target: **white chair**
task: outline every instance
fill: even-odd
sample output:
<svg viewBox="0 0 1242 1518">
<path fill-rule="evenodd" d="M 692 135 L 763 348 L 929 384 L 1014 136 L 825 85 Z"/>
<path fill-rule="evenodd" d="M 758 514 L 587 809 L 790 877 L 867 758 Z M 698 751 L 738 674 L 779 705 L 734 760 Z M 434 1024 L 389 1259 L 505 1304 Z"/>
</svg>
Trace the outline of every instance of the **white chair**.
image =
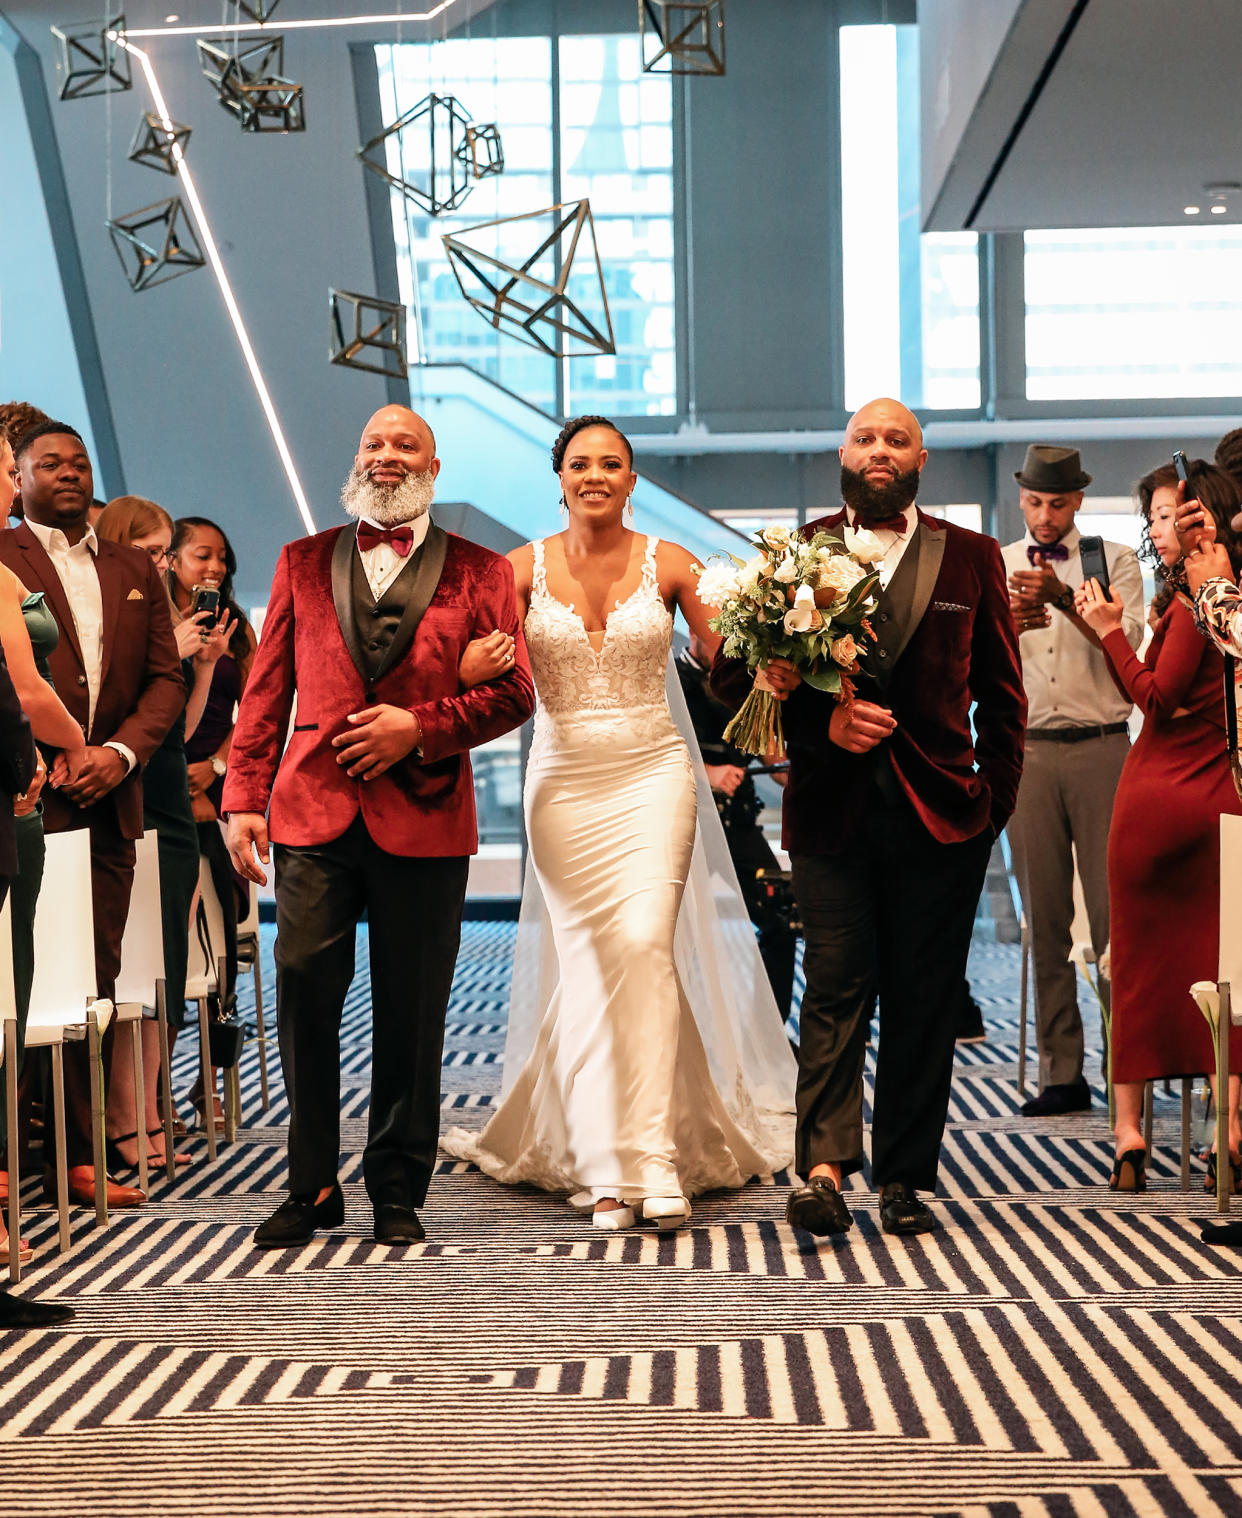
<svg viewBox="0 0 1242 1518">
<path fill-rule="evenodd" d="M 206 1129 L 209 1159 L 214 1161 L 217 1153 L 217 1137 L 215 1116 L 215 1092 L 210 1055 L 208 998 L 227 985 L 227 971 L 224 953 L 225 939 L 223 911 L 215 890 L 208 861 L 200 856 L 198 890 L 191 910 L 189 954 L 186 997 L 197 1002 L 200 1039 L 200 1063 L 202 1079 L 204 1124 Z M 239 1072 L 235 1066 L 225 1071 L 224 1115 L 226 1142 L 235 1139 L 240 1100 Z"/>
<path fill-rule="evenodd" d="M 1228 1162 L 1228 1097 L 1230 1029 L 1233 1024 L 1242 1025 L 1242 817 L 1227 814 L 1220 816 L 1220 897 L 1218 971 L 1216 980 L 1195 982 L 1189 989 L 1212 1030 L 1215 1047 L 1215 1067 L 1217 1079 L 1216 1142 L 1217 1158 L 1217 1211 L 1228 1212 L 1231 1187 L 1231 1168 Z"/>
<path fill-rule="evenodd" d="M 136 842 L 136 862 L 130 905 L 121 950 L 121 963 L 115 990 L 115 1014 L 119 1025 L 129 1030 L 134 1067 L 135 1111 L 137 1115 L 139 1185 L 145 1191 L 148 1185 L 148 1167 L 145 1125 L 145 1079 L 141 1038 L 143 1018 L 154 1016 L 158 1029 L 167 1179 L 172 1182 L 176 1175 L 168 1024 L 166 1004 L 163 929 L 157 832 L 149 831 Z"/>
<path fill-rule="evenodd" d="M 252 881 L 249 886 L 249 903 L 246 918 L 237 926 L 237 954 L 239 967 L 244 964 L 252 968 L 256 1016 L 256 1042 L 258 1046 L 261 1105 L 263 1112 L 268 1111 L 270 1106 L 262 980 L 262 971 L 259 926 L 260 922 L 257 886 Z"/>
<path fill-rule="evenodd" d="M 64 1096 L 63 1046 L 66 1039 L 86 1038 L 91 1066 L 91 1109 L 97 1222 L 107 1223 L 103 1072 L 100 1040 L 113 1010 L 111 1001 L 96 998 L 96 982 L 89 832 L 85 829 L 47 835 L 43 877 L 34 923 L 34 971 L 26 1033 L 26 1048 L 50 1047 L 52 1062 L 60 1248 L 69 1248 L 68 1196 Z M 11 1182 L 10 1197 L 17 1191 Z"/>
<path fill-rule="evenodd" d="M 9 1184 L 8 1219 L 9 1245 L 9 1280 L 15 1283 L 21 1279 L 20 1240 L 20 1184 L 17 1076 L 17 1015 L 12 948 L 12 924 L 10 903 L 7 894 L 0 913 L 0 1017 L 3 1023 L 3 1042 L 0 1046 L 0 1060 L 5 1080 L 6 1126 Z"/>
</svg>

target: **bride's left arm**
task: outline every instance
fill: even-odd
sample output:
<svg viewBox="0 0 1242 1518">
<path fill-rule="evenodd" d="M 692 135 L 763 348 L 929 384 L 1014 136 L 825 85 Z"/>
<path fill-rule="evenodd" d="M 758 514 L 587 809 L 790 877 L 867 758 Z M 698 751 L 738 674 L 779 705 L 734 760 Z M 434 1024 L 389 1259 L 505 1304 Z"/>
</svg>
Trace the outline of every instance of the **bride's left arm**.
<svg viewBox="0 0 1242 1518">
<path fill-rule="evenodd" d="M 719 609 L 704 604 L 698 597 L 698 580 L 702 567 L 692 553 L 679 545 L 661 541 L 657 551 L 657 570 L 661 592 L 668 607 L 680 609 L 696 642 L 701 644 L 706 657 L 713 657 L 722 639 L 709 625 L 710 620 L 718 615 Z"/>
</svg>

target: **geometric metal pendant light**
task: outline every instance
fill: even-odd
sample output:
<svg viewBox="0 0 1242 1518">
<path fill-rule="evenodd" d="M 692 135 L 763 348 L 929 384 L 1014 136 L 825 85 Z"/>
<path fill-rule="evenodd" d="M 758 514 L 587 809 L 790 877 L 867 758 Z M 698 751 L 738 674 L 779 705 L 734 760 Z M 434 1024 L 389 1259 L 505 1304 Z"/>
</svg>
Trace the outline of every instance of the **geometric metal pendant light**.
<svg viewBox="0 0 1242 1518">
<path fill-rule="evenodd" d="M 725 75 L 724 0 L 638 0 L 644 72 L 696 75 Z"/>
<path fill-rule="evenodd" d="M 108 221 L 106 225 L 133 291 L 138 292 L 204 265 L 205 261 L 188 221 L 184 221 L 184 205 L 178 195 Z"/>
<path fill-rule="evenodd" d="M 57 73 L 62 75 L 58 98 L 65 100 L 119 92 L 133 88 L 130 55 L 120 44 L 119 37 L 125 30 L 125 18 L 122 14 L 101 26 L 96 23 L 81 23 L 50 27 L 57 42 Z"/>
<path fill-rule="evenodd" d="M 478 175 L 467 135 L 473 123 L 470 115 L 453 96 L 430 93 L 357 151 L 365 167 L 433 216 L 458 207 L 471 192 Z M 390 143 L 397 143 L 399 152 L 406 132 L 416 129 L 425 134 L 417 180 L 407 179 L 389 169 L 387 151 Z"/>
<path fill-rule="evenodd" d="M 330 289 L 331 346 L 330 361 L 335 364 L 404 379 L 408 372 L 406 354 L 406 310 L 402 304 L 337 289 Z"/>
<path fill-rule="evenodd" d="M 173 144 L 179 145 L 183 154 L 191 134 L 191 127 L 172 122 L 171 136 L 158 115 L 147 111 L 140 120 L 130 146 L 128 157 L 132 161 L 171 175 L 178 173 L 173 154 Z"/>
</svg>

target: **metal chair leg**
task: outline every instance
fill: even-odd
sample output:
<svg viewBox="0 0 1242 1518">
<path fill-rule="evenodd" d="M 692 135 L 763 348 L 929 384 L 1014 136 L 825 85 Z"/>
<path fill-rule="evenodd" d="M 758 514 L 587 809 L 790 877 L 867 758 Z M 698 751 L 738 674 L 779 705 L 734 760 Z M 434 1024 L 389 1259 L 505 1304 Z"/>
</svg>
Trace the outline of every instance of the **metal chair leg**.
<svg viewBox="0 0 1242 1518">
<path fill-rule="evenodd" d="M 1018 1066 L 1018 1090 L 1020 1095 L 1025 1095 L 1026 1087 L 1027 1038 L 1027 1011 L 1029 987 L 1030 947 L 1030 939 L 1029 930 L 1024 922 L 1021 933 L 1020 1008 Z"/>
<path fill-rule="evenodd" d="M 256 1041 L 258 1045 L 261 1105 L 262 1111 L 267 1112 L 270 1108 L 269 1082 L 267 1062 L 265 1021 L 262 992 L 262 975 L 260 950 L 256 940 L 253 968 L 256 1016 Z"/>
<path fill-rule="evenodd" d="M 1187 1191 L 1191 1190 L 1190 1171 L 1190 1149 L 1192 1094 L 1192 1078 L 1183 1077 L 1181 1083 L 1181 1190 Z"/>
<path fill-rule="evenodd" d="M 1216 1064 L 1217 1086 L 1216 1096 L 1217 1182 L 1217 1209 L 1219 1213 L 1228 1213 L 1232 1175 L 1228 1157 L 1228 1113 L 1229 1051 L 1231 1022 L 1231 998 L 1229 981 L 1222 981 L 1219 985 L 1220 1006 L 1216 1032 Z"/>
<path fill-rule="evenodd" d="M 69 1249 L 71 1241 L 69 1219 L 66 1145 L 67 1141 L 64 1088 L 63 1044 L 58 1042 L 52 1046 L 53 1098 L 56 1150 L 57 1205 L 59 1220 L 59 1248 L 62 1253 Z"/>
<path fill-rule="evenodd" d="M 101 1036 L 96 1012 L 93 1007 L 87 1010 L 86 1024 L 91 1080 L 91 1106 L 96 1224 L 105 1227 L 108 1221 L 106 1160 L 104 1136 L 104 1078 L 102 1064 Z"/>
<path fill-rule="evenodd" d="M 224 1136 L 227 1143 L 235 1143 L 240 1104 L 234 1102 L 232 1077 L 237 1067 L 224 1070 L 223 1087 L 225 1130 Z M 227 990 L 229 985 L 227 959 L 221 955 L 216 962 L 216 983 L 218 1004 L 223 1017 Z"/>
<path fill-rule="evenodd" d="M 17 1076 L 17 1024 L 15 1019 L 6 1019 L 4 1023 L 4 1049 L 6 1105 L 6 1133 L 9 1185 L 8 1212 L 9 1256 L 9 1278 L 12 1283 L 21 1282 L 20 1231 L 20 1178 Z"/>
<path fill-rule="evenodd" d="M 217 1156 L 217 1138 L 214 1112 L 215 1102 L 215 1087 L 210 1056 L 207 1002 L 205 996 L 198 999 L 200 1046 L 200 1066 L 203 1097 L 203 1122 L 206 1129 L 209 1161 L 214 1162 Z"/>
<path fill-rule="evenodd" d="M 134 1071 L 134 1083 L 139 1187 L 145 1193 L 149 1193 L 149 1178 L 147 1152 L 147 1135 L 145 1125 L 145 1076 L 142 1046 L 142 1020 L 141 1015 L 129 1023 Z"/>
<path fill-rule="evenodd" d="M 165 1159 L 166 1179 L 170 1185 L 176 1180 L 176 1168 L 174 1152 L 173 1111 L 169 1030 L 167 1017 L 165 981 L 159 980 L 156 984 L 155 993 L 157 1028 L 159 1041 L 160 1075 L 162 1090 L 162 1119 L 165 1142 Z"/>
</svg>

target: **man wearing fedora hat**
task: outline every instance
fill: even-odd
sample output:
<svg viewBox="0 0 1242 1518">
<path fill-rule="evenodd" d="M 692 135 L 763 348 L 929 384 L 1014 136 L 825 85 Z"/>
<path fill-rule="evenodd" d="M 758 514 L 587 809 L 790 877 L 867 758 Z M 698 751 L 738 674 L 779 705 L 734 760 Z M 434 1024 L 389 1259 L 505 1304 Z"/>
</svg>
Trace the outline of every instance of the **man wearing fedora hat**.
<svg viewBox="0 0 1242 1518">
<path fill-rule="evenodd" d="M 1127 723 L 1132 704 L 1113 681 L 1097 638 L 1074 611 L 1074 590 L 1083 583 L 1076 516 L 1092 476 L 1083 470 L 1077 449 L 1035 443 L 1027 449 L 1022 469 L 1015 473 L 1027 534 L 1003 549 L 1029 707 L 1026 756 L 1017 804 L 1007 829 L 1032 946 L 1040 1092 L 1021 1108 L 1025 1116 L 1048 1116 L 1089 1109 L 1092 1096 L 1083 1075 L 1084 1040 L 1074 967 L 1070 963 L 1076 859 L 1095 955 L 1101 956 L 1109 940 L 1107 848 L 1113 798 L 1129 746 Z M 1143 633 L 1141 572 L 1133 549 L 1106 541 L 1104 549 L 1110 579 L 1125 606 L 1123 628 L 1132 647 L 1138 648 Z M 1101 977 L 1101 994 L 1107 999 L 1107 982 Z"/>
</svg>

